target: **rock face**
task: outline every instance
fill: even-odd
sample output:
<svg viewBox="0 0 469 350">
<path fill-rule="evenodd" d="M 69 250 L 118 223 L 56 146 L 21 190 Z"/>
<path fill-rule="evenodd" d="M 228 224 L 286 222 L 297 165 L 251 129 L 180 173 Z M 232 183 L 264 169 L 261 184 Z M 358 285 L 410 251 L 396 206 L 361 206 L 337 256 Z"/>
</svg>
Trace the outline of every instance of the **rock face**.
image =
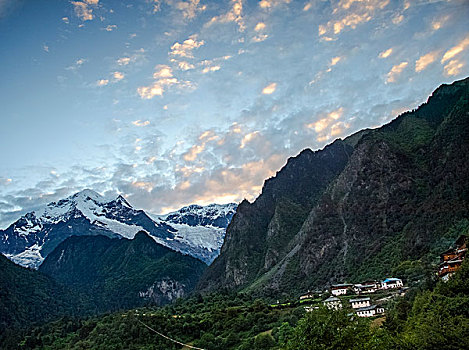
<svg viewBox="0 0 469 350">
<path fill-rule="evenodd" d="M 67 239 L 58 245 L 55 250 L 48 255 L 40 267 L 39 271 L 53 278 L 57 281 L 79 292 L 89 296 L 102 311 L 115 310 L 155 303 L 161 305 L 170 302 L 179 297 L 187 295 L 193 290 L 206 265 L 198 259 L 176 252 L 157 243 L 146 232 L 138 232 L 133 239 L 113 239 L 103 236 L 74 236 Z"/>
<path fill-rule="evenodd" d="M 157 281 L 153 284 L 145 291 L 139 292 L 139 297 L 148 299 L 157 304 L 160 305 L 165 302 L 171 302 L 179 298 L 186 296 L 187 293 L 185 285 L 175 280 L 168 278 L 162 278 L 161 280 Z"/>
<path fill-rule="evenodd" d="M 198 285 L 199 290 L 208 291 L 223 288 L 258 292 L 264 295 L 295 292 L 327 285 L 331 283 L 366 278 L 377 278 L 390 273 L 402 260 L 416 260 L 432 254 L 432 249 L 440 244 L 451 228 L 469 219 L 469 78 L 450 85 L 444 85 L 437 89 L 427 102 L 414 111 L 405 113 L 379 129 L 362 131 L 344 140 L 338 140 L 318 152 L 306 150 L 290 160 L 275 177 L 266 181 L 261 195 L 252 203 L 242 201 L 228 229 L 220 255 L 207 270 Z"/>
</svg>

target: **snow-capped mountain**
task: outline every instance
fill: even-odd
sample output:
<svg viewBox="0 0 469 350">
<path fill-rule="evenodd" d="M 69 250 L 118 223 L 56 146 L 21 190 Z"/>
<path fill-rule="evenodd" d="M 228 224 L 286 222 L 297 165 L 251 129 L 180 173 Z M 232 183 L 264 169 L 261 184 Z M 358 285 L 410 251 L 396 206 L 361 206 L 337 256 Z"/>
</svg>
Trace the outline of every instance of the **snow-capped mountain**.
<svg viewBox="0 0 469 350">
<path fill-rule="evenodd" d="M 237 209 L 237 204 L 233 203 L 223 205 L 217 204 L 211 204 L 207 206 L 191 205 L 165 215 L 151 215 L 156 223 L 170 225 L 175 236 L 171 239 L 166 239 L 166 243 L 173 241 L 169 247 L 198 258 L 209 264 L 218 256 L 224 239 L 226 229 Z M 163 243 L 157 240 L 157 242 Z"/>
<path fill-rule="evenodd" d="M 50 203 L 42 208 L 23 216 L 4 230 L 0 230 L 0 252 L 15 262 L 23 266 L 37 268 L 48 254 L 61 242 L 73 235 L 105 235 L 109 237 L 118 237 L 133 238 L 137 232 L 144 230 L 148 232 L 156 242 L 209 263 L 218 255 L 224 237 L 225 229 L 236 209 L 236 204 L 220 205 L 211 205 L 206 207 L 192 206 L 186 207 L 174 213 L 151 218 L 142 210 L 135 210 L 122 196 L 112 199 L 106 198 L 91 190 L 84 190 L 65 199 Z"/>
</svg>

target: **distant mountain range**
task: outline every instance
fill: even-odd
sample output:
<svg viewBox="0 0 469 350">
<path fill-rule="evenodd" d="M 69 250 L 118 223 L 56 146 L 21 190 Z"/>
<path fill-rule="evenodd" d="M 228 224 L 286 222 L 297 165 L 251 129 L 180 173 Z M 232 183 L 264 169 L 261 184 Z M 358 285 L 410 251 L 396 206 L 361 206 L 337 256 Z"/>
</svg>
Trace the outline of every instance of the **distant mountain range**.
<svg viewBox="0 0 469 350">
<path fill-rule="evenodd" d="M 133 238 L 138 231 L 146 231 L 154 240 L 162 245 L 185 254 L 190 255 L 210 264 L 218 254 L 223 241 L 225 230 L 236 210 L 237 205 L 232 203 L 223 205 L 214 204 L 203 207 L 195 204 L 166 215 L 148 215 L 142 210 L 134 209 L 122 196 L 112 199 L 108 199 L 91 190 L 84 190 L 66 198 L 49 204 L 36 211 L 24 215 L 6 229 L 0 231 L 0 252 L 16 263 L 28 267 L 37 268 L 42 262 L 55 248 L 59 244 L 69 237 L 74 236 L 102 235 L 112 238 Z"/>
<path fill-rule="evenodd" d="M 440 86 L 427 101 L 416 110 L 404 113 L 385 126 L 372 130 L 363 130 L 343 140 L 339 139 L 319 151 L 306 150 L 288 160 L 286 165 L 273 178 L 266 180 L 260 196 L 252 203 L 245 201 L 241 203 L 227 231 L 220 255 L 207 269 L 198 286 L 199 291 L 205 292 L 222 289 L 241 290 L 275 297 L 283 293 L 290 294 L 346 281 L 359 281 L 388 275 L 404 267 L 432 263 L 441 251 L 449 247 L 454 239 L 469 229 L 469 78 L 452 84 Z"/>
</svg>

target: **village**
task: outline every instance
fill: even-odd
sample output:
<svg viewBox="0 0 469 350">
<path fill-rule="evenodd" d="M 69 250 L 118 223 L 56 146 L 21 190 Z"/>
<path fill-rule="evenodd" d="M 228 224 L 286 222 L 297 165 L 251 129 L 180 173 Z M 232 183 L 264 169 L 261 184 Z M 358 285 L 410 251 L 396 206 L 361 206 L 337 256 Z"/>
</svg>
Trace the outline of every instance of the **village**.
<svg viewBox="0 0 469 350">
<path fill-rule="evenodd" d="M 304 307 L 305 311 L 310 312 L 319 309 L 321 303 L 327 308 L 331 310 L 347 309 L 351 311 L 351 315 L 355 314 L 358 317 L 375 317 L 384 316 L 385 312 L 384 305 L 392 298 L 404 296 L 409 289 L 400 278 L 390 277 L 380 281 L 371 280 L 356 284 L 351 284 L 345 283 L 332 285 L 327 291 L 321 291 L 307 292 L 299 297 L 301 303 L 307 303 L 311 304 Z M 460 268 L 465 257 L 467 250 L 468 236 L 461 235 L 455 242 L 453 247 L 440 254 L 440 261 L 437 274 L 438 278 L 445 282 Z M 324 300 L 320 301 L 324 296 L 328 296 Z"/>
</svg>

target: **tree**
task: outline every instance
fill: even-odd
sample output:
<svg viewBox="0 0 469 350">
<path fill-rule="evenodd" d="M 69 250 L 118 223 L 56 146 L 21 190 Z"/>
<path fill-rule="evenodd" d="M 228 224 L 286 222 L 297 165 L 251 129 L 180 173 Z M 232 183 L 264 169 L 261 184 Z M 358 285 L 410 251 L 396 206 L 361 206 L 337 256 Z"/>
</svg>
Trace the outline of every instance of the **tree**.
<svg viewBox="0 0 469 350">
<path fill-rule="evenodd" d="M 334 311 L 321 307 L 320 309 L 307 313 L 305 317 L 299 321 L 298 325 L 294 330 L 293 335 L 289 341 L 285 344 L 288 350 L 328 350 L 339 349 L 348 350 L 363 349 L 368 340 L 372 337 L 368 321 L 363 319 L 349 316 L 343 310 Z"/>
</svg>

